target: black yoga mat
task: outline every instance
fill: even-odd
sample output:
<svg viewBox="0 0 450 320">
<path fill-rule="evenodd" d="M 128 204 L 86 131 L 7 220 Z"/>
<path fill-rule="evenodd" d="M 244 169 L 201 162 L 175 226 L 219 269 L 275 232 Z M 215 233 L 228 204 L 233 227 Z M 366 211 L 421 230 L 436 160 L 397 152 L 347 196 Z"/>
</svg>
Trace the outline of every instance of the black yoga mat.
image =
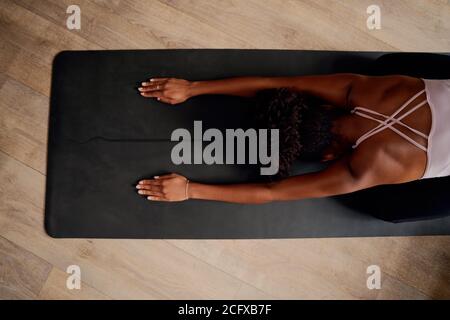
<svg viewBox="0 0 450 320">
<path fill-rule="evenodd" d="M 377 52 L 284 51 L 278 50 L 138 50 L 134 51 L 68 51 L 58 54 L 54 60 L 50 108 L 45 225 L 48 234 L 53 237 L 78 238 L 170 238 L 205 239 L 337 237 L 366 236 L 449 235 L 450 229 L 450 201 L 448 195 L 450 179 L 445 178 L 414 182 L 402 185 L 379 187 L 339 197 L 273 203 L 261 205 L 245 205 L 196 200 L 178 203 L 150 202 L 137 195 L 134 186 L 139 179 L 169 172 L 177 172 L 197 181 L 222 183 L 250 181 L 256 177 L 259 167 L 247 165 L 173 165 L 169 154 L 175 143 L 170 141 L 171 132 L 178 127 L 192 130 L 194 120 L 203 120 L 203 128 L 245 128 L 251 125 L 254 107 L 248 99 L 217 95 L 195 97 L 178 106 L 170 106 L 138 96 L 136 87 L 139 82 L 150 77 L 176 77 L 197 80 L 252 75 L 281 76 L 349 72 L 367 74 L 388 74 L 399 73 L 428 78 L 447 78 L 450 72 L 448 56 L 428 54 L 388 54 Z M 316 164 L 296 163 L 296 173 L 319 169 Z M 400 223 L 393 223 L 388 221 L 409 221 Z"/>
</svg>

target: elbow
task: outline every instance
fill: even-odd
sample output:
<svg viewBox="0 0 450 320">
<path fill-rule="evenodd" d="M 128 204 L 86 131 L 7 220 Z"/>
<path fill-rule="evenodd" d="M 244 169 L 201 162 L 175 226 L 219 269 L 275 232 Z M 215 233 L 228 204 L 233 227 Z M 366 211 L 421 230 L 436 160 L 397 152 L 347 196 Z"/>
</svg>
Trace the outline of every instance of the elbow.
<svg viewBox="0 0 450 320">
<path fill-rule="evenodd" d="M 273 182 L 265 184 L 264 185 L 262 190 L 260 200 L 262 201 L 259 203 L 267 203 L 279 201 L 288 200 L 281 191 L 279 187 L 279 181 L 277 182 Z"/>
</svg>

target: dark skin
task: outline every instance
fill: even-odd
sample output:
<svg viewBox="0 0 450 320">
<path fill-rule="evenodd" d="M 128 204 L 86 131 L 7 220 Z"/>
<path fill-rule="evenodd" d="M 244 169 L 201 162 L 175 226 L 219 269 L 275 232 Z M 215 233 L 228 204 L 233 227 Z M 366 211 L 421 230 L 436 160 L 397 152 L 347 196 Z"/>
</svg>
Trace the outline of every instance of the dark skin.
<svg viewBox="0 0 450 320">
<path fill-rule="evenodd" d="M 217 185 L 204 184 L 191 181 L 187 184 L 187 178 L 174 173 L 140 181 L 137 187 L 139 194 L 146 196 L 150 201 L 182 201 L 188 199 L 201 199 L 240 203 L 265 203 L 269 202 L 323 197 L 344 194 L 380 185 L 403 183 L 419 179 L 423 176 L 427 162 L 427 154 L 390 130 L 385 130 L 366 140 L 355 149 L 348 148 L 362 135 L 379 124 L 352 114 L 340 117 L 334 122 L 332 131 L 339 137 L 339 144 L 334 144 L 326 153 L 322 161 L 333 161 L 324 171 L 289 177 L 276 182 Z M 425 87 L 421 79 L 404 76 L 393 76 L 373 77 L 354 74 L 334 74 L 321 76 L 277 77 L 247 77 L 208 81 L 191 81 L 169 78 L 152 79 L 143 83 L 139 91 L 143 97 L 152 98 L 171 105 L 179 104 L 194 96 L 205 94 L 225 94 L 251 98 L 260 90 L 286 87 L 291 90 L 306 93 L 320 98 L 335 108 L 343 108 L 349 111 L 358 105 L 390 116 L 405 102 Z M 431 128 L 431 110 L 427 104 L 402 120 L 406 124 L 428 135 Z M 426 139 L 413 134 L 399 125 L 394 126 L 422 145 L 427 146 Z M 426 98 L 424 92 L 404 110 L 400 115 Z"/>
</svg>

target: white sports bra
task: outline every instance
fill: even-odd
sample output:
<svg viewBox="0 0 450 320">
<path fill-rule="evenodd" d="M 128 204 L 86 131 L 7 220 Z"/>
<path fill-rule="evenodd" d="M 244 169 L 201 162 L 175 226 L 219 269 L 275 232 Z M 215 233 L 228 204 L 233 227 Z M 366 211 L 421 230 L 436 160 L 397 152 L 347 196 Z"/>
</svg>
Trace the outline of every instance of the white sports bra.
<svg viewBox="0 0 450 320">
<path fill-rule="evenodd" d="M 425 89 L 419 92 L 407 101 L 395 112 L 391 116 L 387 116 L 378 112 L 365 108 L 357 107 L 352 110 L 353 114 L 378 122 L 378 126 L 370 130 L 359 138 L 353 147 L 355 148 L 364 141 L 374 135 L 384 130 L 389 129 L 396 133 L 406 140 L 420 149 L 427 153 L 427 165 L 422 179 L 450 176 L 450 80 L 429 80 L 423 79 L 425 85 Z M 432 125 L 429 135 L 427 135 L 403 123 L 404 122 L 400 121 L 428 103 L 430 107 L 432 116 Z M 427 145 L 425 146 L 418 143 L 413 139 L 401 131 L 393 126 L 398 124 L 413 133 L 427 139 Z M 408 111 L 399 116 L 399 114 L 425 91 L 427 97 Z M 376 115 L 384 121 L 374 117 Z"/>
</svg>

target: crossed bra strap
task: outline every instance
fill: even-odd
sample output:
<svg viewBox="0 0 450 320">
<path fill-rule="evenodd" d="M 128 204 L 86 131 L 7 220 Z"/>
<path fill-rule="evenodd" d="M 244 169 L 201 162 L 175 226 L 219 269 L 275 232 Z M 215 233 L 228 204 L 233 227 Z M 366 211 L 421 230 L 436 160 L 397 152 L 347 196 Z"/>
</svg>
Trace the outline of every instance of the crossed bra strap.
<svg viewBox="0 0 450 320">
<path fill-rule="evenodd" d="M 420 144 L 406 134 L 394 127 L 395 123 L 428 140 L 428 136 L 421 132 L 403 123 L 401 120 L 417 110 L 427 103 L 427 99 L 421 102 L 408 111 L 396 118 L 396 116 L 414 101 L 418 97 L 425 92 L 425 89 L 415 95 L 407 101 L 395 112 L 391 116 L 387 116 L 378 112 L 362 107 L 355 107 L 352 111 L 352 113 L 379 123 L 379 125 L 360 137 L 352 147 L 355 148 L 368 138 L 384 130 L 389 129 L 396 133 L 400 136 L 420 149 L 427 152 L 427 147 Z M 385 119 L 384 121 L 377 119 L 371 115 L 375 115 Z"/>
</svg>

